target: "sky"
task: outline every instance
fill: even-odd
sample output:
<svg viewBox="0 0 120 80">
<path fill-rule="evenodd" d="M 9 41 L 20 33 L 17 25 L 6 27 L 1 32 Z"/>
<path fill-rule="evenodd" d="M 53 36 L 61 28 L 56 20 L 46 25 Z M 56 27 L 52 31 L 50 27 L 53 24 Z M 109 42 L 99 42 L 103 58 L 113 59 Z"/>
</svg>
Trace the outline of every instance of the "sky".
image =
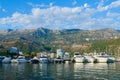
<svg viewBox="0 0 120 80">
<path fill-rule="evenodd" d="M 90 30 L 97 29 L 110 28 L 119 29 L 120 31 L 120 0 L 0 0 L 0 30 L 13 29 L 33 29 L 40 28 L 57 29 L 77 29 Z"/>
</svg>

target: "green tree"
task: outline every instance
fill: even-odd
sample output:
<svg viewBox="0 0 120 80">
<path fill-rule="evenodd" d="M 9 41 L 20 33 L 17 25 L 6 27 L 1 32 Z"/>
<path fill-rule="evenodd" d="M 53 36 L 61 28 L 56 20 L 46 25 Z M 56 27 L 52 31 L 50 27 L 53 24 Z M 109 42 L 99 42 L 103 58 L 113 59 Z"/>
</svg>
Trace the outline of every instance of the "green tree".
<svg viewBox="0 0 120 80">
<path fill-rule="evenodd" d="M 30 52 L 26 52 L 24 53 L 25 57 L 30 57 Z"/>
<path fill-rule="evenodd" d="M 31 52 L 31 55 L 32 57 L 37 55 L 36 54 L 35 52 Z"/>
</svg>

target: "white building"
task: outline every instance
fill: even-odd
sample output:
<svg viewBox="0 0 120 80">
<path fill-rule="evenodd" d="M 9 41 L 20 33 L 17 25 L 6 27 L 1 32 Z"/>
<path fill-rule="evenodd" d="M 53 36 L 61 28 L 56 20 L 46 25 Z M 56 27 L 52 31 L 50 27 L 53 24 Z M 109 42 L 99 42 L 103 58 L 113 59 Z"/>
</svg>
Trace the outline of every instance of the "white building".
<svg viewBox="0 0 120 80">
<path fill-rule="evenodd" d="M 55 53 L 51 53 L 50 58 L 55 58 Z"/>
<path fill-rule="evenodd" d="M 64 50 L 60 49 L 57 49 L 57 58 L 63 58 L 64 56 Z"/>
</svg>

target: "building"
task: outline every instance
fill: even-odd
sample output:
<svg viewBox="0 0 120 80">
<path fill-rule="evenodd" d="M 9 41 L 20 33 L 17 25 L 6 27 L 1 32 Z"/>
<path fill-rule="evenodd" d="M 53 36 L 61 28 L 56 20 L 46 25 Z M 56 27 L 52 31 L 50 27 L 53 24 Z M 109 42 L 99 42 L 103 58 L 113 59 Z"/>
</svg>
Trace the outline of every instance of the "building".
<svg viewBox="0 0 120 80">
<path fill-rule="evenodd" d="M 62 49 L 57 49 L 57 58 L 63 58 L 64 56 L 64 50 Z"/>
<path fill-rule="evenodd" d="M 50 56 L 50 58 L 55 58 L 56 54 L 55 56 L 55 53 L 51 53 Z"/>
</svg>

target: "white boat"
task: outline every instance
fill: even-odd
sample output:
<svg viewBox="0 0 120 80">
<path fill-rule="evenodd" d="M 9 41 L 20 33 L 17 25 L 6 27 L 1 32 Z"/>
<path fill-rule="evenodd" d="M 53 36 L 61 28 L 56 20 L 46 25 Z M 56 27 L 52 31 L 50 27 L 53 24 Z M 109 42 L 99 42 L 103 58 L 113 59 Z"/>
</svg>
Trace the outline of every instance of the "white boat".
<svg viewBox="0 0 120 80">
<path fill-rule="evenodd" d="M 0 63 L 2 63 L 2 60 L 6 57 L 4 56 L 0 56 Z"/>
<path fill-rule="evenodd" d="M 79 55 L 81 54 L 79 52 L 75 52 L 74 54 L 74 58 Z"/>
<path fill-rule="evenodd" d="M 81 55 L 80 54 L 79 52 L 76 52 L 75 51 L 74 56 L 72 61 L 77 63 L 81 63 L 85 61 L 85 57 Z"/>
<path fill-rule="evenodd" d="M 49 61 L 48 57 L 44 56 L 42 57 L 40 57 L 39 60 L 40 63 L 48 63 Z"/>
<path fill-rule="evenodd" d="M 17 60 L 18 60 L 19 63 L 26 63 L 27 62 L 25 58 L 25 56 L 18 56 Z"/>
<path fill-rule="evenodd" d="M 2 63 L 10 63 L 11 61 L 11 57 L 5 57 L 2 61 Z"/>
<path fill-rule="evenodd" d="M 18 60 L 19 59 L 13 59 L 12 58 L 11 63 L 19 63 Z"/>
<path fill-rule="evenodd" d="M 31 61 L 33 64 L 39 63 L 39 59 L 35 56 Z"/>
<path fill-rule="evenodd" d="M 31 58 L 24 58 L 26 59 L 26 63 L 30 63 L 31 62 Z"/>
<path fill-rule="evenodd" d="M 102 55 L 97 55 L 99 56 L 94 56 L 95 60 L 95 64 L 96 62 L 99 63 L 107 63 L 108 59 L 108 58 Z"/>
<path fill-rule="evenodd" d="M 103 55 L 94 56 L 95 60 L 95 62 L 104 63 L 110 63 L 115 62 L 115 58 L 109 55 L 105 54 Z"/>
<path fill-rule="evenodd" d="M 94 58 L 91 56 L 84 56 L 85 58 L 85 62 L 92 63 L 94 63 Z"/>
<path fill-rule="evenodd" d="M 11 63 L 25 63 L 26 61 L 25 57 L 23 56 L 19 56 L 15 59 L 13 59 L 12 58 Z"/>
<path fill-rule="evenodd" d="M 74 57 L 75 62 L 78 63 L 83 63 L 85 59 L 82 55 L 76 55 L 78 56 Z"/>
<path fill-rule="evenodd" d="M 115 62 L 115 58 L 109 55 L 104 55 L 104 57 L 108 58 L 107 62 L 110 63 Z"/>
</svg>

